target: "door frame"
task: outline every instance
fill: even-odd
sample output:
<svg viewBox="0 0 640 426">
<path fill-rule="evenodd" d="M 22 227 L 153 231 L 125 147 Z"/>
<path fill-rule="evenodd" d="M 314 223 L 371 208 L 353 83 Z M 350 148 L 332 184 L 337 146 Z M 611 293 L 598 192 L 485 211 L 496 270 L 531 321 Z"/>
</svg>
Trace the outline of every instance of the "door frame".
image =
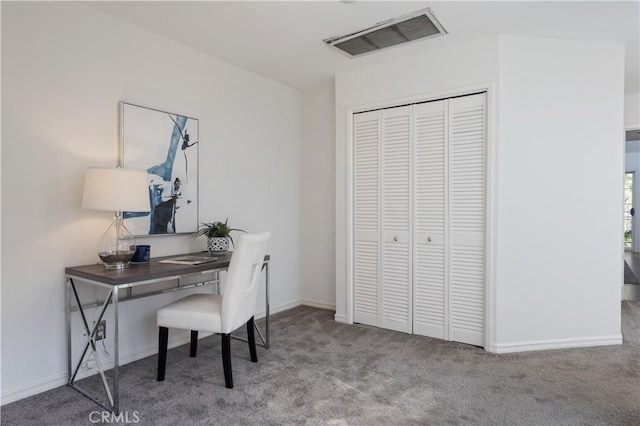
<svg viewBox="0 0 640 426">
<path fill-rule="evenodd" d="M 635 170 L 627 171 L 625 169 L 625 176 L 630 173 L 632 176 L 632 185 L 631 192 L 632 200 L 631 207 L 635 212 L 637 202 L 636 202 L 638 190 L 637 187 L 637 173 Z M 631 218 L 631 245 L 630 250 L 625 249 L 624 251 L 638 252 L 638 239 L 636 236 L 636 217 L 634 213 Z M 623 216 L 625 214 L 623 211 Z"/>
<path fill-rule="evenodd" d="M 498 152 L 496 129 L 497 129 L 497 97 L 495 91 L 494 83 L 488 82 L 482 84 L 395 99 L 386 100 L 346 108 L 346 118 L 346 198 L 346 282 L 346 323 L 353 324 L 354 320 L 354 262 L 353 255 L 354 233 L 353 176 L 353 114 L 376 109 L 397 107 L 407 104 L 434 101 L 442 99 L 468 95 L 481 92 L 486 92 L 486 120 L 485 200 L 485 328 L 484 349 L 489 352 L 496 352 L 496 308 L 497 214 L 497 178 L 498 172 L 497 168 Z"/>
<path fill-rule="evenodd" d="M 640 181 L 640 164 L 636 164 L 632 170 L 627 170 L 626 149 L 626 132 L 631 131 L 640 131 L 640 126 L 624 126 L 624 139 L 625 147 L 623 157 L 623 163 L 625 174 L 629 172 L 634 172 L 633 191 L 633 206 L 637 211 L 638 202 L 636 201 L 640 199 L 640 187 L 639 189 Z M 632 233 L 632 252 L 640 252 L 640 238 L 636 238 Z M 640 215 L 634 215 L 632 222 L 632 229 L 637 233 L 640 228 Z M 624 211 L 623 213 L 623 224 L 624 222 Z M 624 178 L 623 180 L 623 186 L 624 184 Z M 624 197 L 622 201 L 624 202 Z"/>
</svg>

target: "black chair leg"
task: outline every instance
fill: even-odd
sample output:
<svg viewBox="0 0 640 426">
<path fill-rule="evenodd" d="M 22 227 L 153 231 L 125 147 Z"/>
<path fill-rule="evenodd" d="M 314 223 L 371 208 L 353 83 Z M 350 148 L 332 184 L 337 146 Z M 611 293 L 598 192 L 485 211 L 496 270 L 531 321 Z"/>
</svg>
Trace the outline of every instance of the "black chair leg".
<svg viewBox="0 0 640 426">
<path fill-rule="evenodd" d="M 231 363 L 231 334 L 221 334 L 222 344 L 222 351 L 223 365 L 225 380 L 226 388 L 233 388 L 232 370 Z"/>
<path fill-rule="evenodd" d="M 256 362 L 258 361 L 257 356 L 255 337 L 254 320 L 252 316 L 246 324 L 247 328 L 247 339 L 249 346 L 251 361 Z"/>
<path fill-rule="evenodd" d="M 165 377 L 166 362 L 168 341 L 168 328 L 164 327 L 159 327 L 158 357 L 157 376 L 157 381 L 163 381 Z"/>
<path fill-rule="evenodd" d="M 198 335 L 198 331 L 196 330 L 191 330 L 190 352 L 190 357 L 196 357 L 197 351 Z"/>
</svg>

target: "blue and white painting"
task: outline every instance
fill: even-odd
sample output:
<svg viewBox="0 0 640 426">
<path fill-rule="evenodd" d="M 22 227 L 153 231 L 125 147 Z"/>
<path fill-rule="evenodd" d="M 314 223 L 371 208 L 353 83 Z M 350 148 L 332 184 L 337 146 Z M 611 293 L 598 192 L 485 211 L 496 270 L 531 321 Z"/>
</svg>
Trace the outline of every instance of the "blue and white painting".
<svg viewBox="0 0 640 426">
<path fill-rule="evenodd" d="M 120 160 L 123 167 L 130 169 L 146 170 L 149 178 L 149 192 L 151 211 L 147 213 L 124 212 L 124 224 L 134 236 L 161 235 L 197 232 L 198 225 L 198 120 L 181 115 L 156 110 L 121 102 L 120 107 L 121 131 Z"/>
</svg>

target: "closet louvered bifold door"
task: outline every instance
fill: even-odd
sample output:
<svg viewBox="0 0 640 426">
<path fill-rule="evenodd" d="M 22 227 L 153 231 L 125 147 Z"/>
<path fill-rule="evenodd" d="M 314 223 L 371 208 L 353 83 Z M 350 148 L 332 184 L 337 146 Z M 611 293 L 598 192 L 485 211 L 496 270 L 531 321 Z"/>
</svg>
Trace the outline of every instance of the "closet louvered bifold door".
<svg viewBox="0 0 640 426">
<path fill-rule="evenodd" d="M 485 333 L 485 188 L 486 102 L 484 93 L 353 114 L 353 270 L 354 321 L 383 328 L 483 346 Z"/>
<path fill-rule="evenodd" d="M 448 267 L 445 248 L 448 228 L 446 216 L 448 210 L 447 187 L 448 166 L 447 161 L 447 100 L 414 105 L 414 208 L 415 213 L 414 230 L 414 306 L 413 333 L 443 339 L 447 338 L 448 317 L 446 308 L 447 300 L 447 283 Z"/>
<path fill-rule="evenodd" d="M 380 326 L 389 329 L 411 333 L 412 327 L 411 243 L 410 236 L 411 208 L 411 107 L 399 107 L 380 111 L 382 123 L 381 145 L 382 149 L 382 222 L 383 226 L 381 304 Z"/>
<path fill-rule="evenodd" d="M 449 247 L 450 267 L 449 290 L 449 340 L 457 341 L 476 345 L 484 345 L 484 276 L 485 170 L 485 94 L 449 99 L 449 140 L 450 151 L 449 157 L 450 240 Z"/>
<path fill-rule="evenodd" d="M 354 250 L 353 254 L 354 262 L 354 322 L 378 326 L 379 310 L 379 284 L 380 246 L 379 242 L 380 230 L 380 188 L 379 184 L 380 162 L 379 142 L 380 138 L 380 128 L 379 112 L 360 113 L 354 116 L 354 150 L 353 155 L 354 189 Z"/>
</svg>

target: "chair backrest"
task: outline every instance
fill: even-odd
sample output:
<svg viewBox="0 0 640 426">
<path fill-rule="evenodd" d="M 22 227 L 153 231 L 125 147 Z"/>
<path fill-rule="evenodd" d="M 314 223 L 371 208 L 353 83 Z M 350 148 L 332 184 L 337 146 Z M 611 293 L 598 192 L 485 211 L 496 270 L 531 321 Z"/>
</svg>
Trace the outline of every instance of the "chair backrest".
<svg viewBox="0 0 640 426">
<path fill-rule="evenodd" d="M 271 235 L 268 231 L 257 234 L 242 234 L 238 240 L 231 258 L 225 283 L 221 309 L 221 319 L 222 333 L 227 334 L 246 323 L 255 313 L 259 283 L 268 241 Z"/>
</svg>

